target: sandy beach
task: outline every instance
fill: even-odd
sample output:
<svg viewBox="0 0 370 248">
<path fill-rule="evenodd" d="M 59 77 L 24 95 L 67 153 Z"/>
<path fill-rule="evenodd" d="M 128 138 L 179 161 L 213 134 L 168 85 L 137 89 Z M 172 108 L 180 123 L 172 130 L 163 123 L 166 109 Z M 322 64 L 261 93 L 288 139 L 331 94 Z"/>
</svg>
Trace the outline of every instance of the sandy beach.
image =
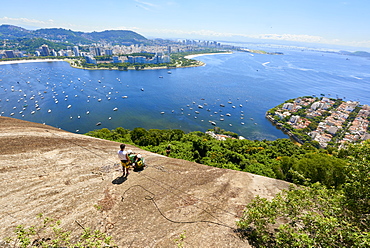
<svg viewBox="0 0 370 248">
<path fill-rule="evenodd" d="M 24 59 L 26 60 L 22 60 L 6 61 L 0 61 L 0 65 L 13 64 L 21 63 L 25 63 L 42 62 L 53 62 L 60 61 L 64 61 L 66 60 L 56 59 L 36 59 L 28 60 Z"/>
<path fill-rule="evenodd" d="M 189 59 L 192 59 L 199 56 L 211 55 L 226 54 L 232 54 L 232 52 L 225 52 L 223 53 L 208 53 L 200 54 L 188 55 L 183 58 Z"/>
</svg>

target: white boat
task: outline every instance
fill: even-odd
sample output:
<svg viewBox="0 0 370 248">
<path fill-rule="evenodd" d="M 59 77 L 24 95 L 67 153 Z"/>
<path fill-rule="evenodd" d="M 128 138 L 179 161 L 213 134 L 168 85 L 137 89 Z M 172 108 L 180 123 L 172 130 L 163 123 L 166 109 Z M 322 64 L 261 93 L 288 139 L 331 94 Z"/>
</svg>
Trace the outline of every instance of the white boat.
<svg viewBox="0 0 370 248">
<path fill-rule="evenodd" d="M 112 111 L 117 111 L 119 109 L 116 107 L 112 109 L 114 110 Z"/>
<path fill-rule="evenodd" d="M 73 105 L 68 105 L 67 107 L 69 110 L 72 106 Z"/>
</svg>

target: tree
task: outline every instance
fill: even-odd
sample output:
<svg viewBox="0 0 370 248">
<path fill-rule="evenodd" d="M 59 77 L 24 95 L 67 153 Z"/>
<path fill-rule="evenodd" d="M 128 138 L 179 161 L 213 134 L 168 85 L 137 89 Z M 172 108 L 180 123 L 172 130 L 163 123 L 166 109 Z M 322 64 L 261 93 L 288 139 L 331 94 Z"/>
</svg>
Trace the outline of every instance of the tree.
<svg viewBox="0 0 370 248">
<path fill-rule="evenodd" d="M 283 191 L 270 201 L 266 199 L 257 196 L 255 200 L 246 206 L 243 216 L 237 223 L 240 232 L 243 238 L 247 238 L 251 244 L 257 247 L 365 247 L 369 247 L 370 243 L 370 234 L 368 229 L 349 219 L 344 205 L 345 197 L 341 192 L 323 187 L 319 184 L 315 184 L 310 187 L 303 187 L 299 188 L 292 186 L 289 191 Z"/>
</svg>

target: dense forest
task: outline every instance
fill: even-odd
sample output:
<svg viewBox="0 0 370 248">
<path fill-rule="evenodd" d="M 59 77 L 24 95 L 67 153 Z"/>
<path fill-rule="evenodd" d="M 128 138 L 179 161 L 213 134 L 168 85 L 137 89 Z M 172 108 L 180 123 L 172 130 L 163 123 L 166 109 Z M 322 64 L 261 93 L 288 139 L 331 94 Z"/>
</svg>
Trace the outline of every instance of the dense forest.
<svg viewBox="0 0 370 248">
<path fill-rule="evenodd" d="M 271 201 L 258 197 L 246 206 L 243 216 L 237 223 L 239 233 L 241 238 L 248 239 L 251 244 L 257 247 L 370 247 L 370 234 L 369 230 L 370 222 L 370 142 L 365 142 L 361 144 L 350 144 L 345 148 L 319 149 L 308 143 L 298 146 L 288 139 L 280 139 L 273 141 L 254 141 L 243 139 L 229 138 L 223 141 L 217 140 L 209 135 L 199 131 L 188 133 L 178 130 L 165 130 L 137 128 L 129 130 L 120 127 L 113 130 L 105 129 L 90 131 L 87 135 L 134 145 L 143 149 L 160 154 L 165 154 L 166 146 L 171 145 L 171 157 L 192 161 L 211 166 L 248 172 L 287 181 L 292 183 L 291 190 L 282 192 Z M 236 134 L 215 128 L 216 133 L 225 133 L 232 137 L 238 137 Z"/>
</svg>

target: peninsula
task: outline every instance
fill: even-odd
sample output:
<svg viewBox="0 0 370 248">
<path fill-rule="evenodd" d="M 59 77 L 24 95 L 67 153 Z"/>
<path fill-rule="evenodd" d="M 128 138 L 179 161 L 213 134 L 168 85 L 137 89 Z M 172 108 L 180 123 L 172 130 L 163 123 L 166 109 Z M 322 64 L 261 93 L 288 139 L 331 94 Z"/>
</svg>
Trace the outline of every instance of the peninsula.
<svg viewBox="0 0 370 248">
<path fill-rule="evenodd" d="M 369 125 L 370 117 L 370 105 L 362 105 L 357 101 L 345 101 L 338 99 L 329 98 L 322 95 L 322 97 L 311 96 L 299 97 L 295 99 L 290 99 L 266 112 L 266 118 L 296 141 L 302 144 L 308 142 L 317 147 L 324 148 L 343 145 L 348 142 L 354 143 L 364 140 L 370 139 L 370 129 Z"/>
</svg>

